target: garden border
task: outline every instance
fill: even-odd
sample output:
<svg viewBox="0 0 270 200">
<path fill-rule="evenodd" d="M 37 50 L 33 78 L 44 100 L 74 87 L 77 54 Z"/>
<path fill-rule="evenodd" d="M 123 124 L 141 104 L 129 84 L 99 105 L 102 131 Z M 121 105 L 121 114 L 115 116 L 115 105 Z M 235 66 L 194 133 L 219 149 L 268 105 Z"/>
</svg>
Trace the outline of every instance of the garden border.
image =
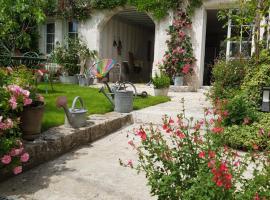
<svg viewBox="0 0 270 200">
<path fill-rule="evenodd" d="M 67 128 L 64 126 L 55 127 L 48 130 L 41 134 L 40 138 L 30 142 L 26 140 L 24 143 L 26 152 L 30 153 L 30 161 L 23 166 L 23 170 L 28 170 L 41 164 L 47 162 L 56 158 L 74 149 L 86 144 L 93 142 L 122 128 L 126 126 L 134 123 L 133 119 L 132 114 L 124 114 L 113 112 L 102 115 L 90 115 L 88 121 L 88 126 L 79 129 Z M 0 172 L 0 181 L 3 181 L 14 175 L 10 172 Z"/>
</svg>

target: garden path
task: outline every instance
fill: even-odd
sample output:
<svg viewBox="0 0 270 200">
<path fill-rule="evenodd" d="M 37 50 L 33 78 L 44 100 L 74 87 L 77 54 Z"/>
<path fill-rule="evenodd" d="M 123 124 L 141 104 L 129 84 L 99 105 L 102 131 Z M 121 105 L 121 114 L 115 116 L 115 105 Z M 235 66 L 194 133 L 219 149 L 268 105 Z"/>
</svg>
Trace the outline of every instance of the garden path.
<svg viewBox="0 0 270 200">
<path fill-rule="evenodd" d="M 126 136 L 142 124 L 153 122 L 156 124 L 160 124 L 162 115 L 166 114 L 175 116 L 182 110 L 180 102 L 181 98 L 185 97 L 186 115 L 198 118 L 203 117 L 203 107 L 209 106 L 205 99 L 205 97 L 202 90 L 196 93 L 169 93 L 173 101 L 133 112 L 135 121 L 134 125 L 122 129 L 100 140 L 64 155 L 52 161 L 42 165 L 0 184 L 0 196 L 2 195 L 23 200 L 90 200 L 94 199 L 101 200 L 148 200 L 155 199 L 148 194 L 150 190 L 146 185 L 146 180 L 143 174 L 137 175 L 136 171 L 128 168 L 120 167 L 118 159 L 120 158 L 124 161 L 131 159 L 136 161 L 136 154 L 128 145 L 129 138 Z M 139 90 L 147 90 L 151 94 L 151 88 L 145 88 L 142 86 L 138 86 Z"/>
</svg>

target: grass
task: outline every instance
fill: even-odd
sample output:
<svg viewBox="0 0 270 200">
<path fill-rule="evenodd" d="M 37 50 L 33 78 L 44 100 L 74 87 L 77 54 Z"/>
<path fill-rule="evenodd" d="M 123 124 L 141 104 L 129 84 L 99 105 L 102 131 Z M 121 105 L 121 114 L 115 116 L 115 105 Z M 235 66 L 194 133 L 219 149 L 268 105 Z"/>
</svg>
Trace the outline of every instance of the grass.
<svg viewBox="0 0 270 200">
<path fill-rule="evenodd" d="M 43 131 L 56 126 L 62 125 L 64 122 L 64 113 L 63 109 L 59 109 L 55 106 L 56 98 L 59 96 L 67 96 L 68 102 L 70 108 L 73 100 L 76 96 L 80 96 L 84 100 L 85 106 L 88 111 L 88 114 L 102 114 L 113 111 L 113 107 L 103 94 L 98 92 L 99 89 L 86 87 L 79 87 L 78 85 L 74 85 L 54 84 L 54 91 L 52 91 L 50 87 L 44 84 L 40 84 L 38 87 L 41 94 L 45 97 L 46 107 L 44 115 L 42 127 Z M 147 98 L 136 97 L 133 105 L 135 110 L 137 110 L 169 101 L 170 101 L 170 97 L 163 97 L 159 96 L 159 97 L 150 96 Z M 45 91 L 46 87 L 48 87 L 48 95 Z"/>
</svg>

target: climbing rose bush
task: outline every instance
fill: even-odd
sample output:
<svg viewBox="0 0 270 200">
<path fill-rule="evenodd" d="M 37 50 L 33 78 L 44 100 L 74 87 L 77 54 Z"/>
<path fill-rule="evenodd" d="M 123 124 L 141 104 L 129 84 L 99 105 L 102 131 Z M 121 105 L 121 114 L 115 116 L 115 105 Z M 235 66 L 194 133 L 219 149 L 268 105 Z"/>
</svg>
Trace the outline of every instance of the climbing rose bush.
<svg viewBox="0 0 270 200">
<path fill-rule="evenodd" d="M 166 42 L 168 47 L 168 51 L 166 51 L 160 67 L 162 69 L 171 77 L 188 74 L 194 71 L 193 70 L 194 64 L 196 60 L 193 54 L 193 50 L 190 36 L 187 33 L 191 27 L 192 23 L 188 15 L 180 9 L 176 12 L 172 26 L 170 26 L 168 31 L 168 35 L 170 35 L 170 39 Z"/>
<path fill-rule="evenodd" d="M 134 168 L 140 172 L 143 171 L 148 179 L 148 183 L 151 188 L 151 194 L 158 197 L 161 200 L 168 199 L 172 200 L 185 199 L 199 199 L 211 199 L 215 200 L 220 199 L 270 199 L 270 178 L 269 151 L 261 155 L 256 151 L 248 153 L 241 153 L 226 146 L 222 146 L 213 139 L 216 135 L 223 134 L 222 120 L 228 115 L 227 111 L 205 109 L 205 118 L 201 120 L 187 119 L 184 114 L 178 115 L 176 120 L 164 115 L 162 127 L 156 127 L 152 126 L 139 128 L 134 135 L 133 139 L 127 143 L 138 153 L 138 163 L 135 164 L 131 159 L 126 162 L 120 160 L 120 164 L 124 166 Z M 250 163 L 254 164 L 254 169 L 249 172 L 253 174 L 253 178 L 245 178 Z"/>
</svg>

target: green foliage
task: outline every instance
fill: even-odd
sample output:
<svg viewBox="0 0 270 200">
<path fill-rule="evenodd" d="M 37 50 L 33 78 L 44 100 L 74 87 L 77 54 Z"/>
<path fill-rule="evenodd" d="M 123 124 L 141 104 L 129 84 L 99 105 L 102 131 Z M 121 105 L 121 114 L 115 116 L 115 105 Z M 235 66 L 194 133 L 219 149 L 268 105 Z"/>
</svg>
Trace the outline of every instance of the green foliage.
<svg viewBox="0 0 270 200">
<path fill-rule="evenodd" d="M 0 0 L 0 6 L 1 4 L 0 11 L 0 42 L 4 44 L 11 50 L 27 48 L 30 48 L 32 36 L 36 34 L 36 25 L 41 22 L 45 19 L 45 15 L 43 11 L 46 5 L 46 0 L 34 0 L 30 1 L 22 0 L 24 1 L 15 0 L 17 1 L 11 0 Z"/>
<path fill-rule="evenodd" d="M 160 76 L 157 74 L 155 76 L 152 80 L 154 87 L 154 88 L 159 89 L 164 88 L 168 88 L 170 85 L 170 78 L 166 75 L 163 73 L 161 73 Z"/>
<path fill-rule="evenodd" d="M 262 156 L 256 154 L 256 159 L 260 162 L 256 162 L 256 168 L 252 173 L 248 180 L 245 175 L 249 165 L 255 158 L 254 154 L 247 153 L 239 155 L 237 151 L 222 145 L 215 138 L 223 134 L 220 128 L 222 121 L 219 120 L 220 114 L 215 114 L 212 119 L 213 123 L 206 118 L 202 121 L 195 121 L 192 117 L 188 119 L 184 117 L 185 113 L 178 115 L 176 120 L 164 115 L 162 128 L 150 126 L 145 127 L 141 126 L 131 137 L 132 139 L 127 143 L 138 153 L 138 161 L 134 165 L 131 159 L 126 163 L 119 159 L 122 166 L 133 168 L 139 172 L 143 171 L 146 175 L 148 184 L 151 188 L 151 194 L 159 200 L 169 199 L 172 200 L 221 200 L 234 199 L 238 200 L 247 199 L 255 199 L 256 196 L 262 197 L 268 197 L 270 192 L 269 185 L 269 152 L 267 152 Z M 142 142 L 137 142 L 137 136 L 140 141 Z M 208 109 L 205 114 L 208 113 Z"/>
<path fill-rule="evenodd" d="M 249 123 L 257 120 L 257 110 L 256 110 L 254 105 L 251 103 L 246 95 L 242 93 L 238 93 L 240 94 L 236 94 L 232 99 L 231 98 L 228 102 L 224 107 L 228 112 L 228 118 L 227 116 L 224 120 L 224 124 L 227 126 L 231 126 L 230 125 L 236 124 L 240 125 L 244 123 L 245 119 L 247 121 L 248 119 Z"/>
<path fill-rule="evenodd" d="M 186 30 L 190 28 L 192 23 L 190 18 L 185 11 L 184 13 L 181 9 L 178 9 L 176 13 L 174 18 L 173 25 L 169 27 L 168 34 L 171 38 L 166 42 L 168 47 L 168 51 L 166 51 L 164 56 L 163 61 L 160 65 L 160 68 L 165 71 L 165 73 L 171 77 L 171 78 L 175 76 L 185 75 L 193 72 L 193 66 L 196 60 L 193 54 L 193 50 L 190 36 L 186 35 Z"/>
<path fill-rule="evenodd" d="M 121 6 L 129 5 L 134 6 L 140 11 L 147 12 L 153 15 L 156 19 L 160 20 L 167 15 L 169 10 L 173 10 L 183 4 L 184 0 L 169 0 L 165 1 L 153 0 L 79 0 L 75 1 L 67 0 L 61 0 L 59 4 L 52 3 L 48 3 L 47 13 L 51 15 L 54 14 L 60 16 L 82 20 L 87 19 L 91 14 L 93 9 L 112 9 Z M 192 15 L 194 11 L 197 7 L 201 6 L 202 2 L 201 0 L 189 0 L 187 5 L 187 9 L 188 13 Z M 49 0 L 52 1 L 54 0 Z"/>
<path fill-rule="evenodd" d="M 93 58 L 96 56 L 96 51 L 90 51 L 86 44 L 81 40 L 79 39 L 69 39 L 71 38 L 67 39 L 66 45 L 61 46 L 59 45 L 55 48 L 51 55 L 51 59 L 55 62 L 62 66 L 63 66 L 65 72 L 72 76 L 73 75 L 77 74 L 79 71 L 79 67 L 80 59 L 84 59 Z"/>
<path fill-rule="evenodd" d="M 260 150 L 269 149 L 270 147 L 269 133 L 270 129 L 270 116 L 269 114 L 265 114 L 258 122 L 255 122 L 249 125 L 234 125 L 230 127 L 225 128 L 225 129 L 224 133 L 219 136 L 223 142 L 223 144 L 225 144 L 237 149 L 252 150 L 255 148 Z"/>
<path fill-rule="evenodd" d="M 235 93 L 237 93 L 240 88 L 246 74 L 248 62 L 242 59 L 238 59 L 229 61 L 227 61 L 224 59 L 219 59 L 221 60 L 217 60 L 212 70 L 213 78 L 212 88 L 210 92 L 210 96 L 213 101 L 217 99 L 221 99 L 231 97 L 233 97 Z"/>
<path fill-rule="evenodd" d="M 266 86 L 270 86 L 270 65 L 268 64 L 261 64 L 253 67 L 254 69 L 249 71 L 248 75 L 245 78 L 241 88 L 248 96 L 249 100 L 255 105 L 258 107 L 260 107 L 261 103 L 262 93 L 262 87 Z"/>
</svg>

